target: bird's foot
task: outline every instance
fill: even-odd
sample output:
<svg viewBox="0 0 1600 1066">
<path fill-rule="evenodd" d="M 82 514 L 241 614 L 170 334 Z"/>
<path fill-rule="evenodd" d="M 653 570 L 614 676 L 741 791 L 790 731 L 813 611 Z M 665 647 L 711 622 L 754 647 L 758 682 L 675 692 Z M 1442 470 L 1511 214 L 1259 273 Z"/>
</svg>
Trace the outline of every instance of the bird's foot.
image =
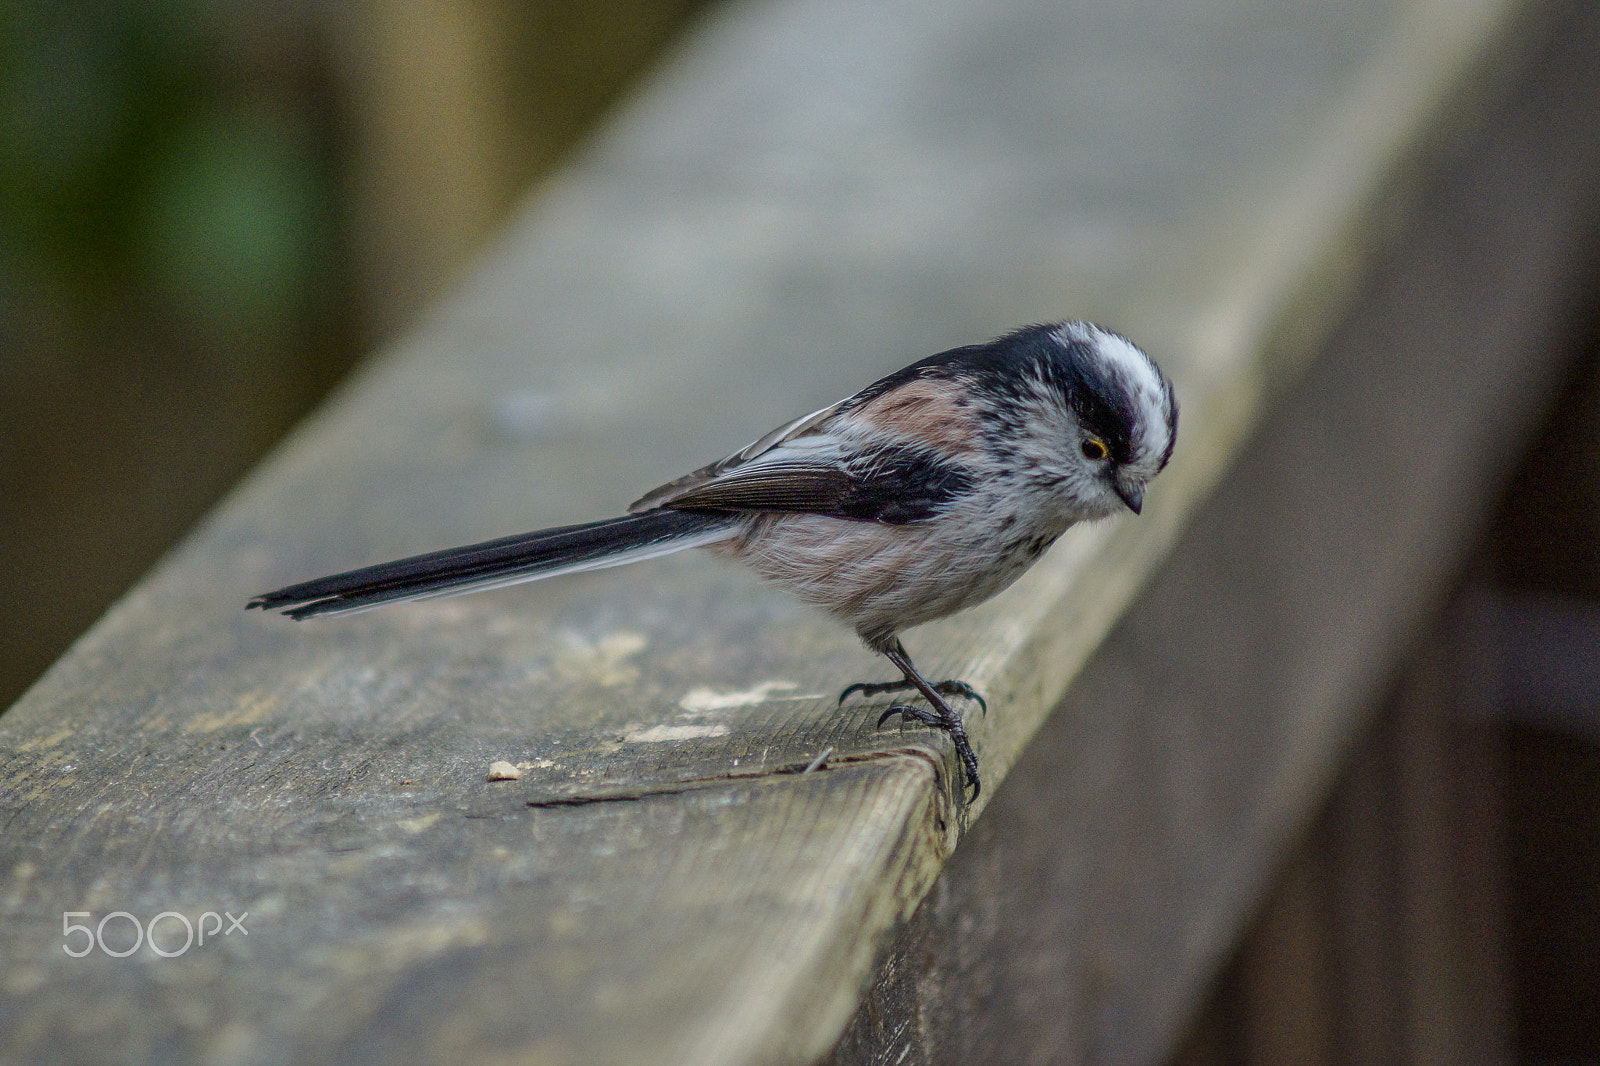
<svg viewBox="0 0 1600 1066">
<path fill-rule="evenodd" d="M 888 719 L 896 715 L 900 715 L 904 719 L 913 719 L 935 728 L 941 728 L 944 724 L 944 719 L 934 711 L 908 704 L 893 705 L 880 715 L 876 725 L 880 729 Z"/>
<path fill-rule="evenodd" d="M 880 694 L 915 690 L 916 686 L 910 681 L 905 679 L 896 681 L 852 683 L 842 691 L 838 699 L 840 704 L 853 695 L 861 695 L 869 698 Z M 966 682 L 954 679 L 933 683 L 933 690 L 943 696 L 956 696 L 977 702 L 986 717 L 987 711 L 986 699 Z M 890 713 L 894 713 L 898 708 L 891 708 Z"/>
<path fill-rule="evenodd" d="M 972 788 L 972 799 L 976 801 L 981 791 L 981 783 L 978 773 L 977 757 L 971 745 L 963 723 L 952 711 L 947 716 L 938 711 L 909 704 L 899 704 L 891 707 L 880 716 L 877 724 L 880 728 L 890 718 L 898 714 L 903 720 L 910 719 L 947 733 L 951 739 L 965 772 L 966 781 Z"/>
</svg>

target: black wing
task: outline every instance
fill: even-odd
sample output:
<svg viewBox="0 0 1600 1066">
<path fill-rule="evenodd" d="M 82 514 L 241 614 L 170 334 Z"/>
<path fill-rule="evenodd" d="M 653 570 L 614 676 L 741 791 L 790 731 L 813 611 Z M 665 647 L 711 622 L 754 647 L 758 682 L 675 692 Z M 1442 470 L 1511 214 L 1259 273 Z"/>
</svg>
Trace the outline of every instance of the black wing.
<svg viewBox="0 0 1600 1066">
<path fill-rule="evenodd" d="M 899 445 L 879 449 L 869 456 L 837 464 L 798 460 L 775 454 L 771 461 L 750 463 L 699 484 L 685 488 L 661 506 L 676 509 L 817 513 L 842 518 L 899 524 L 933 517 L 957 497 L 972 490 L 975 476 L 966 468 L 920 447 Z"/>
</svg>

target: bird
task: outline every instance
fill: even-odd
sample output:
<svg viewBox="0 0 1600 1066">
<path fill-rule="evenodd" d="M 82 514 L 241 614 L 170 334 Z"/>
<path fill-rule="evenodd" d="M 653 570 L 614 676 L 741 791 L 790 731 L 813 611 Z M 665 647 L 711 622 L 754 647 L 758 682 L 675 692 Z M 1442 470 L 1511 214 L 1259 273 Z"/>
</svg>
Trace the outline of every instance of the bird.
<svg viewBox="0 0 1600 1066">
<path fill-rule="evenodd" d="M 296 620 L 357 612 L 390 603 L 461 593 L 635 562 L 698 546 L 748 566 L 762 578 L 852 627 L 867 648 L 885 657 L 901 674 L 900 680 L 850 684 L 838 699 L 912 691 L 928 704 L 896 703 L 879 718 L 919 722 L 948 734 L 975 801 L 981 790 L 978 761 L 964 722 L 949 701 L 956 697 L 988 706 L 963 680 L 930 681 L 916 668 L 899 633 L 985 601 L 1013 583 L 1071 526 L 1126 511 L 1140 514 L 1148 484 L 1169 464 L 1176 440 L 1179 407 L 1172 384 L 1151 358 L 1124 335 L 1086 321 L 1068 320 L 1034 325 L 923 358 L 820 410 L 785 423 L 740 450 L 644 494 L 620 517 L 541 530 L 392 561 L 294 584 L 253 598 L 246 607 L 279 611 Z"/>
</svg>

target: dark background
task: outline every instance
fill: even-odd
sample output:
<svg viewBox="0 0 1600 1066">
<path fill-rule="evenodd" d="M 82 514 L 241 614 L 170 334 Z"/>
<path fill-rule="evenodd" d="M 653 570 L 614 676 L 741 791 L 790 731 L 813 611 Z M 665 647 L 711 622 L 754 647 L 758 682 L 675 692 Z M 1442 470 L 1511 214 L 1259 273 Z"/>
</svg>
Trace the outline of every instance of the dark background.
<svg viewBox="0 0 1600 1066">
<path fill-rule="evenodd" d="M 380 0 L 348 5 L 210 0 L 105 0 L 91 5 L 45 0 L 0 0 L 0 560 L 0 709 L 8 706 L 366 352 L 398 331 L 484 242 L 517 199 L 568 152 L 667 43 L 699 0 L 541 0 Z"/>
</svg>

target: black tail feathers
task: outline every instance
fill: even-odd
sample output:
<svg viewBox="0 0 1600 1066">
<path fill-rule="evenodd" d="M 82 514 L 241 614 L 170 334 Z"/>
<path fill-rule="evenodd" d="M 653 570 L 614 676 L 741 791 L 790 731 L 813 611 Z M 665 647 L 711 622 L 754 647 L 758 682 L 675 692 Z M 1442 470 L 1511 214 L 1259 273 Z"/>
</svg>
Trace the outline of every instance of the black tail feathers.
<svg viewBox="0 0 1600 1066">
<path fill-rule="evenodd" d="M 738 515 L 716 512 L 662 509 L 586 524 L 558 527 L 420 555 L 307 581 L 256 597 L 246 607 L 279 610 L 298 620 L 318 615 L 353 612 L 391 602 L 479 590 L 571 572 L 628 563 L 723 539 L 738 525 Z"/>
</svg>

